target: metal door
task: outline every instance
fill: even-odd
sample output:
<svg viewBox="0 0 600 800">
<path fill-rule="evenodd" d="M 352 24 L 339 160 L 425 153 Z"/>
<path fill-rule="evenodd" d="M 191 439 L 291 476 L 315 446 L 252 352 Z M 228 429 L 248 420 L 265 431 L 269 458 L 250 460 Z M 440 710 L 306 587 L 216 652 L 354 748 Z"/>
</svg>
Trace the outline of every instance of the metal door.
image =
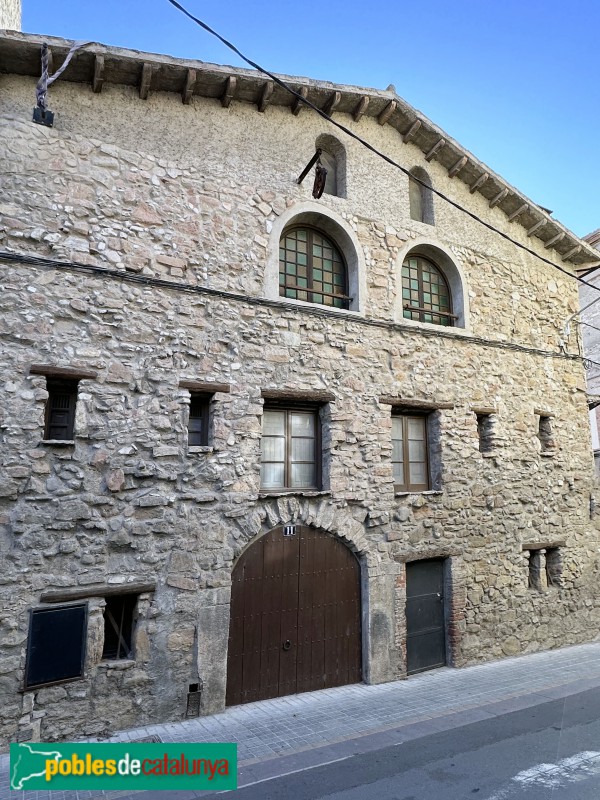
<svg viewBox="0 0 600 800">
<path fill-rule="evenodd" d="M 408 675 L 446 665 L 446 640 L 443 573 L 444 567 L 444 560 L 424 560 L 406 563 L 406 595 L 407 645 L 407 671 Z"/>
<path fill-rule="evenodd" d="M 228 657 L 227 706 L 361 681 L 360 573 L 358 561 L 352 552 L 336 539 L 323 532 L 304 526 L 288 526 L 275 529 L 258 540 L 243 553 L 233 570 Z"/>
</svg>

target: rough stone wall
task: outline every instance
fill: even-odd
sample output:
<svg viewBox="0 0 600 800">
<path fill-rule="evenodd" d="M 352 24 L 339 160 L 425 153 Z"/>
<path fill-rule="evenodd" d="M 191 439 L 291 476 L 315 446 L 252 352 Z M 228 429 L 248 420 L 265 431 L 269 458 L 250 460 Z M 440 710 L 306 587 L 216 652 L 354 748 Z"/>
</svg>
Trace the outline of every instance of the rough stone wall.
<svg viewBox="0 0 600 800">
<path fill-rule="evenodd" d="M 279 524 L 302 522 L 340 537 L 359 554 L 363 576 L 365 677 L 372 683 L 405 676 L 404 563 L 419 558 L 448 557 L 449 658 L 457 665 L 591 639 L 598 629 L 598 534 L 589 518 L 592 472 L 581 362 L 541 354 L 540 349 L 558 353 L 558 330 L 578 302 L 575 284 L 437 200 L 435 228 L 409 220 L 407 180 L 348 143 L 347 199 L 324 197 L 321 206 L 353 228 L 366 266 L 366 293 L 360 315 L 263 300 L 264 271 L 278 217 L 310 196 L 310 187 L 294 183 L 326 123 L 272 107 L 264 114 L 235 102 L 229 110 L 196 98 L 189 108 L 170 95 L 153 96 L 144 104 L 127 88 L 109 86 L 97 97 L 88 88 L 60 84 L 52 89 L 50 106 L 57 116 L 53 130 L 30 124 L 33 81 L 0 76 L 7 101 L 0 124 L 0 161 L 8 165 L 0 208 L 0 249 L 108 268 L 109 275 L 6 261 L 1 267 L 0 522 L 0 729 L 6 742 L 26 730 L 47 739 L 102 734 L 117 728 L 183 717 L 188 686 L 203 679 L 203 713 L 223 708 L 231 568 L 245 544 Z M 156 590 L 140 597 L 134 661 L 101 663 L 103 595 L 92 598 L 84 679 L 21 694 L 29 613 L 45 589 L 156 582 Z M 323 491 L 263 496 L 258 482 L 264 389 L 326 389 L 337 398 L 324 409 L 326 480 Z M 426 241 L 450 249 L 468 278 L 471 329 L 439 332 L 416 325 L 396 325 L 400 259 L 408 242 Z M 396 495 L 392 479 L 390 405 L 379 400 L 388 395 L 453 405 L 437 411 L 439 487 L 429 493 Z M 42 445 L 46 378 L 29 374 L 31 363 L 91 369 L 99 376 L 80 381 L 73 446 Z M 188 391 L 178 387 L 181 378 L 230 383 L 231 392 L 213 398 L 210 446 L 190 453 L 187 446 Z M 529 590 L 526 543 L 550 543 L 564 541 L 562 587 Z M 535 248 L 524 234 L 431 162 L 432 183 Z M 410 166 L 422 157 L 372 120 L 362 119 L 360 133 Z M 475 407 L 495 407 L 494 445 L 488 454 L 479 452 Z M 542 455 L 535 409 L 551 412 L 555 449 Z M 173 283 L 167 287 L 130 281 L 145 276 Z M 237 294 L 220 296 L 201 291 L 205 288 Z"/>
<path fill-rule="evenodd" d="M 4 29 L 16 31 L 21 31 L 21 0 L 0 0 L 0 29 Z"/>
</svg>

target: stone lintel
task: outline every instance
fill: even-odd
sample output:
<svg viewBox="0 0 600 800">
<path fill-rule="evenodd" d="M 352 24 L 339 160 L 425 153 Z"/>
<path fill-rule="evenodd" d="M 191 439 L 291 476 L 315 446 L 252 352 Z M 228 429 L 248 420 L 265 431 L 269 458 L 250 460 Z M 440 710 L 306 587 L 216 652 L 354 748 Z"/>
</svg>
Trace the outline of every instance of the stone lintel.
<svg viewBox="0 0 600 800">
<path fill-rule="evenodd" d="M 335 402 L 336 396 L 332 393 L 323 390 L 295 389 L 271 390 L 261 390 L 261 397 L 266 400 L 274 400 L 279 402 L 286 401 L 300 401 L 318 403 L 322 403 Z"/>
<path fill-rule="evenodd" d="M 230 393 L 230 383 L 203 382 L 183 379 L 179 383 L 179 387 L 182 388 L 187 389 L 191 392 L 213 394 L 218 392 L 225 393 Z"/>
<path fill-rule="evenodd" d="M 93 597 L 102 597 L 119 595 L 124 594 L 139 594 L 156 591 L 156 582 L 152 583 L 101 584 L 92 585 L 84 587 L 78 587 L 71 589 L 65 589 L 49 590 L 41 593 L 40 601 L 49 603 L 62 602 Z"/>
<path fill-rule="evenodd" d="M 497 408 L 492 406 L 471 406 L 470 409 L 473 413 L 480 415 L 490 415 L 498 413 Z"/>
<path fill-rule="evenodd" d="M 423 409 L 427 410 L 452 409 L 456 406 L 453 402 L 441 401 L 430 401 L 408 398 L 403 398 L 395 396 L 386 396 L 379 397 L 379 402 L 383 404 L 390 405 L 396 408 L 409 409 Z"/>
<path fill-rule="evenodd" d="M 547 409 L 539 408 L 534 408 L 534 414 L 545 418 L 551 418 L 555 416 L 553 412 Z"/>
<path fill-rule="evenodd" d="M 88 379 L 96 379 L 98 374 L 96 371 L 75 367 L 59 367 L 51 365 L 43 365 L 35 364 L 30 366 L 29 374 L 36 375 L 42 375 L 47 377 L 73 379 L 73 380 Z"/>
<path fill-rule="evenodd" d="M 566 540 L 559 540 L 557 541 L 550 541 L 552 542 L 545 541 L 533 543 L 522 543 L 522 551 L 534 550 L 551 549 L 566 546 Z"/>
</svg>

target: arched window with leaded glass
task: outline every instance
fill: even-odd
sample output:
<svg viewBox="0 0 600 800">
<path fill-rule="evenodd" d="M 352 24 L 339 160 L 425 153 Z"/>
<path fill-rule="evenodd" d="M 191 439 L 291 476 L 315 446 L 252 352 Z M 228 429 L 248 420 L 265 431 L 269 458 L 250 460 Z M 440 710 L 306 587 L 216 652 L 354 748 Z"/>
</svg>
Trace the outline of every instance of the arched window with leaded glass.
<svg viewBox="0 0 600 800">
<path fill-rule="evenodd" d="M 446 326 L 453 326 L 457 317 L 452 311 L 452 299 L 448 283 L 442 272 L 432 262 L 418 254 L 411 254 L 404 262 L 402 268 L 402 284 L 403 314 L 404 318 Z"/>
<path fill-rule="evenodd" d="M 281 297 L 344 309 L 349 309 L 347 269 L 343 256 L 332 240 L 319 231 L 310 227 L 295 227 L 285 231 L 280 241 L 279 262 L 279 293 Z"/>
</svg>

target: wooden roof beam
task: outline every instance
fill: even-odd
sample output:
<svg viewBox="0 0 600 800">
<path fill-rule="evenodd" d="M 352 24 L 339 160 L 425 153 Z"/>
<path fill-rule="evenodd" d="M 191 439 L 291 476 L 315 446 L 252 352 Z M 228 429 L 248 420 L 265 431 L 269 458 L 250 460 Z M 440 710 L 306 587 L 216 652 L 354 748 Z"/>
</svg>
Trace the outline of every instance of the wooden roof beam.
<svg viewBox="0 0 600 800">
<path fill-rule="evenodd" d="M 546 224 L 547 220 L 542 218 L 543 219 L 538 220 L 534 225 L 527 230 L 527 236 L 530 237 L 533 235 L 541 228 Z"/>
<path fill-rule="evenodd" d="M 422 121 L 418 119 L 412 123 L 410 127 L 402 137 L 404 143 L 408 143 L 410 139 L 414 137 L 421 127 L 422 125 Z"/>
<path fill-rule="evenodd" d="M 353 115 L 354 121 L 358 122 L 363 115 L 365 114 L 370 102 L 370 98 L 365 95 L 359 101 L 354 110 Z"/>
<path fill-rule="evenodd" d="M 197 78 L 197 74 L 195 69 L 188 69 L 186 74 L 186 78 L 184 87 L 182 91 L 182 104 L 190 104 L 191 100 L 194 90 Z"/>
<path fill-rule="evenodd" d="M 299 98 L 295 98 L 291 108 L 292 113 L 294 116 L 298 116 L 301 110 L 305 105 Z M 305 101 L 308 96 L 308 87 L 304 86 L 299 88 L 298 93 Z"/>
<path fill-rule="evenodd" d="M 139 90 L 139 98 L 145 101 L 148 97 L 151 86 L 154 70 L 154 66 L 146 61 L 143 65 L 141 74 Z"/>
<path fill-rule="evenodd" d="M 258 112 L 264 113 L 269 104 L 274 91 L 274 82 L 270 80 L 265 82 L 261 95 L 258 106 Z"/>
<path fill-rule="evenodd" d="M 529 209 L 529 203 L 524 203 L 508 216 L 508 221 L 511 222 L 515 219 L 522 213 Z"/>
<path fill-rule="evenodd" d="M 226 81 L 225 88 L 222 95 L 220 99 L 222 107 L 227 108 L 229 107 L 235 95 L 237 84 L 237 80 L 236 76 L 229 75 Z"/>
<path fill-rule="evenodd" d="M 568 251 L 562 257 L 564 261 L 568 260 L 579 253 L 582 249 L 580 245 L 576 245 Z"/>
<path fill-rule="evenodd" d="M 92 83 L 92 88 L 94 93 L 100 93 L 102 89 L 104 80 L 105 64 L 104 56 L 100 55 L 96 55 L 94 61 L 94 71 Z"/>
<path fill-rule="evenodd" d="M 398 105 L 396 100 L 391 100 L 384 109 L 378 116 L 378 123 L 383 126 L 388 122 L 392 115 L 395 111 Z"/>
<path fill-rule="evenodd" d="M 506 188 L 496 194 L 489 202 L 489 207 L 492 208 L 496 206 L 506 198 L 510 191 Z"/>
<path fill-rule="evenodd" d="M 328 99 L 323 108 L 324 113 L 331 116 L 339 104 L 341 100 L 341 92 L 335 90 Z"/>
<path fill-rule="evenodd" d="M 470 193 L 473 193 L 479 189 L 489 178 L 489 173 L 485 172 L 471 184 L 469 189 Z"/>
<path fill-rule="evenodd" d="M 451 179 L 456 176 L 466 164 L 468 160 L 468 156 L 464 156 L 458 160 L 448 171 L 448 175 Z"/>
<path fill-rule="evenodd" d="M 545 244 L 545 249 L 551 249 L 554 245 L 558 243 L 564 238 L 566 234 L 564 232 L 560 232 L 554 236 L 549 240 Z"/>
<path fill-rule="evenodd" d="M 433 146 L 428 152 L 425 156 L 425 160 L 429 162 L 435 157 L 438 152 L 446 143 L 445 139 L 440 138 Z"/>
</svg>

